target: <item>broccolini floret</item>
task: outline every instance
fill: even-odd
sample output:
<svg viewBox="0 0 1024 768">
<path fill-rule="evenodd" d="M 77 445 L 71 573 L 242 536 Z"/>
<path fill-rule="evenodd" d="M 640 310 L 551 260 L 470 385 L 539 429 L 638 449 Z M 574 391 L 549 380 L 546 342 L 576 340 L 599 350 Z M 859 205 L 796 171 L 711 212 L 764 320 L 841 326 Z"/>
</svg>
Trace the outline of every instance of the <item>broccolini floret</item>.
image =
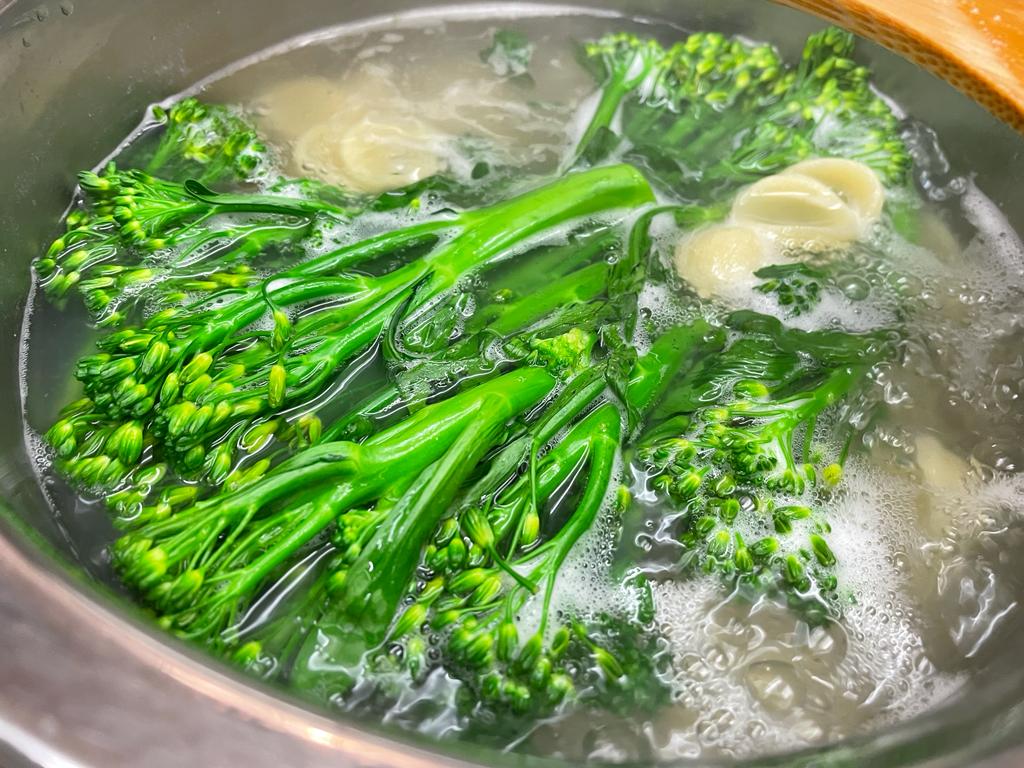
<svg viewBox="0 0 1024 768">
<path fill-rule="evenodd" d="M 736 579 L 745 584 L 781 588 L 798 601 L 822 614 L 837 610 L 836 560 L 826 541 L 829 523 L 816 509 L 815 495 L 832 490 L 839 482 L 852 429 L 843 422 L 843 409 L 853 406 L 857 392 L 867 386 L 869 369 L 892 352 L 891 339 L 884 334 L 853 334 L 825 331 L 804 332 L 785 329 L 777 319 L 737 312 L 730 325 L 743 330 L 743 336 L 687 373 L 668 400 L 672 413 L 642 441 L 638 455 L 656 487 L 670 496 L 683 511 L 680 535 L 686 566 Z M 823 452 L 820 441 L 827 434 L 831 453 Z"/>
<path fill-rule="evenodd" d="M 249 181 L 266 172 L 268 150 L 252 125 L 236 111 L 227 106 L 203 103 L 192 96 L 174 103 L 171 107 L 154 106 L 152 112 L 154 119 L 163 129 L 158 143 L 146 165 L 146 171 L 151 174 L 181 180 L 192 178 L 204 183 L 236 180 Z"/>
<path fill-rule="evenodd" d="M 724 196 L 731 190 L 812 156 L 839 156 L 866 162 L 891 185 L 900 185 L 910 164 L 910 155 L 901 137 L 899 119 L 871 87 L 869 71 L 852 60 L 854 37 L 831 27 L 809 38 L 797 67 L 787 67 L 773 49 L 712 33 L 697 33 L 666 51 L 653 41 L 617 34 L 588 45 L 586 51 L 602 75 L 602 97 L 583 139 L 584 155 L 593 161 L 597 137 L 602 137 L 597 155 L 617 154 L 644 169 L 654 180 L 684 197 L 700 195 Z"/>
</svg>

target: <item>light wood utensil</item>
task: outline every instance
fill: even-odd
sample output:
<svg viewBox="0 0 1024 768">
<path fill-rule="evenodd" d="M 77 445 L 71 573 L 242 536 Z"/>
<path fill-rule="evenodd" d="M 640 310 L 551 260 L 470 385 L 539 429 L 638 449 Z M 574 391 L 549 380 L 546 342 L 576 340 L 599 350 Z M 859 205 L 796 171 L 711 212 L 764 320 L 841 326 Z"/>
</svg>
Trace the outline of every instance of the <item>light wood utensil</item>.
<svg viewBox="0 0 1024 768">
<path fill-rule="evenodd" d="M 943 78 L 980 103 L 1005 122 L 1024 133 L 1024 0 L 776 0 L 781 3 L 821 16 L 909 58 Z"/>
</svg>

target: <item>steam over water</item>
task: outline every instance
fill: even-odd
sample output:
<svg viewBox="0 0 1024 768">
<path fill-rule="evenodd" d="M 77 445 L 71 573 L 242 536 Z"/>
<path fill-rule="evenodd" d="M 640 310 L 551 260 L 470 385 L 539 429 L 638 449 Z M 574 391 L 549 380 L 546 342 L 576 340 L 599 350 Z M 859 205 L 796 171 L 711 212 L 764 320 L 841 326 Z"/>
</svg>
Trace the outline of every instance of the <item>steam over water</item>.
<svg viewBox="0 0 1024 768">
<path fill-rule="evenodd" d="M 856 331 L 885 327 L 910 304 L 909 327 L 898 359 L 875 370 L 871 396 L 888 404 L 888 417 L 868 426 L 846 465 L 843 491 L 821 500 L 833 530 L 828 540 L 840 564 L 839 582 L 851 598 L 841 621 L 813 627 L 778 601 L 723 592 L 721 581 L 711 577 L 673 578 L 671 567 L 680 553 L 669 532 L 646 524 L 662 511 L 639 470 L 624 457 L 620 475 L 636 499 L 622 545 L 610 518 L 573 555 L 556 597 L 563 606 L 628 605 L 635 599 L 608 578 L 625 546 L 643 552 L 655 580 L 656 621 L 666 638 L 661 652 L 671 657 L 671 701 L 657 712 L 639 717 L 579 713 L 541 723 L 525 735 L 489 734 L 498 744 L 575 759 L 632 760 L 727 757 L 800 748 L 867 732 L 917 715 L 948 699 L 1007 642 L 1007 631 L 1017 619 L 1022 584 L 1012 562 L 1024 543 L 1021 524 L 1024 415 L 1024 248 L 996 206 L 969 180 L 968 169 L 950 168 L 929 129 L 909 122 L 918 185 L 929 203 L 918 246 L 906 242 L 883 220 L 851 256 L 841 295 L 827 297 L 813 312 L 785 321 L 807 329 L 834 326 Z M 577 129 L 572 116 L 593 90 L 592 78 L 575 63 L 573 41 L 631 25 L 619 19 L 573 17 L 514 20 L 535 46 L 527 80 L 503 77 L 512 62 L 481 60 L 496 27 L 494 21 L 430 21 L 384 29 L 343 30 L 269 55 L 208 84 L 202 96 L 247 107 L 272 143 L 283 171 L 374 192 L 443 170 L 470 179 L 477 163 L 512 163 L 540 173 L 560 167 Z M 37 302 L 25 369 L 28 419 L 42 432 L 64 398 L 43 395 L 70 377 L 70 349 L 89 348 L 82 319 Z M 75 498 L 52 474 L 36 441 L 40 473 L 68 535 L 96 574 L 110 578 L 103 548 L 111 539 L 111 528 L 96 500 Z M 423 688 L 405 693 L 383 716 L 439 737 L 458 735 L 451 680 L 437 672 Z M 670 289 L 649 287 L 640 297 L 644 313 L 665 325 L 685 312 Z M 779 315 L 781 307 L 751 286 L 738 286 L 729 303 Z M 901 274 L 906 302 L 898 306 L 876 286 L 884 274 Z M 656 237 L 666 260 L 680 233 L 666 226 Z M 404 223 L 384 215 L 364 225 L 381 231 Z M 349 233 L 325 233 L 324 249 L 337 237 L 354 237 Z M 670 40 L 674 30 L 646 29 Z M 372 707 L 357 696 L 350 708 Z"/>
</svg>

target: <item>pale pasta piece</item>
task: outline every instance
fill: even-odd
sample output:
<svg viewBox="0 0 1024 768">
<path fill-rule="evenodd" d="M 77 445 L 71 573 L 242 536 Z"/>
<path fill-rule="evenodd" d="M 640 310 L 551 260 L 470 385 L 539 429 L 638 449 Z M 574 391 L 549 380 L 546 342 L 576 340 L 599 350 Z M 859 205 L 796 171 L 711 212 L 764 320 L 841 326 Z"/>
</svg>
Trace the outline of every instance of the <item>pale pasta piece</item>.
<svg viewBox="0 0 1024 768">
<path fill-rule="evenodd" d="M 273 139 L 285 143 L 295 141 L 311 126 L 326 122 L 346 104 L 346 98 L 336 83 L 324 77 L 302 77 L 276 83 L 254 99 L 252 105 L 259 128 Z"/>
<path fill-rule="evenodd" d="M 885 199 L 885 191 L 880 178 L 870 167 L 861 162 L 840 158 L 818 158 L 800 162 L 781 172 L 786 175 L 797 174 L 809 177 L 826 185 L 857 213 L 860 218 L 862 227 L 875 223 L 881 215 Z"/>
<path fill-rule="evenodd" d="M 755 271 L 776 261 L 773 257 L 773 251 L 754 230 L 748 227 L 723 224 L 719 224 L 696 231 L 678 244 L 674 256 L 674 262 L 677 273 L 703 298 L 728 296 L 752 285 Z"/>
<path fill-rule="evenodd" d="M 759 229 L 785 247 L 819 250 L 847 244 L 857 239 L 862 233 L 861 221 L 854 209 L 826 184 L 810 177 L 794 173 L 769 176 L 751 185 L 737 196 L 732 209 L 732 219 L 734 223 Z"/>
<path fill-rule="evenodd" d="M 929 434 L 920 434 L 915 439 L 915 461 L 921 473 L 921 479 L 930 489 L 953 493 L 963 491 L 970 467 L 966 461 L 949 450 L 935 437 Z"/>
<path fill-rule="evenodd" d="M 312 173 L 323 180 L 357 192 L 376 193 L 404 186 L 437 173 L 443 169 L 439 151 L 442 138 L 429 126 L 408 113 L 371 111 L 361 114 L 337 114 L 331 121 L 312 127 L 295 143 L 294 158 L 303 173 Z"/>
<path fill-rule="evenodd" d="M 440 153 L 443 142 L 438 130 L 417 116 L 414 104 L 402 98 L 391 74 L 385 68 L 364 66 L 339 83 L 320 77 L 299 78 L 276 84 L 254 101 L 261 128 L 276 142 L 292 149 L 288 171 L 297 175 L 312 176 L 357 192 L 376 193 L 403 186 L 436 173 L 443 167 Z"/>
<path fill-rule="evenodd" d="M 919 245 L 925 248 L 947 264 L 955 264 L 962 259 L 963 249 L 949 226 L 938 214 L 925 208 L 919 215 Z"/>
<path fill-rule="evenodd" d="M 761 179 L 741 192 L 734 201 L 728 223 L 700 230 L 683 240 L 675 251 L 676 270 L 703 297 L 721 297 L 737 293 L 753 284 L 755 271 L 783 260 L 784 249 L 822 250 L 845 245 L 859 238 L 881 214 L 885 192 L 878 177 L 869 167 L 859 162 L 832 158 L 803 161 L 780 173 Z"/>
<path fill-rule="evenodd" d="M 914 458 L 918 471 L 918 477 L 923 487 L 917 497 L 918 524 L 927 536 L 940 536 L 954 521 L 955 506 L 950 503 L 951 499 L 961 498 L 967 493 L 970 468 L 968 462 L 948 449 L 933 435 L 922 433 L 914 437 L 915 451 Z"/>
</svg>

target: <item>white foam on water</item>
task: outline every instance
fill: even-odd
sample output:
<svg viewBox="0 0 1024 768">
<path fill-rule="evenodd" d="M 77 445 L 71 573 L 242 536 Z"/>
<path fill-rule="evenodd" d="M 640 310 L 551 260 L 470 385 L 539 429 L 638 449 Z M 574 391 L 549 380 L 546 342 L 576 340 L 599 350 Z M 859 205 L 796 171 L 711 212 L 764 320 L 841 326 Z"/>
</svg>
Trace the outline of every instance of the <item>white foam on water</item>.
<svg viewBox="0 0 1024 768">
<path fill-rule="evenodd" d="M 851 598 L 840 621 L 813 628 L 783 606 L 764 598 L 752 604 L 738 595 L 725 596 L 721 582 L 712 576 L 659 584 L 655 591 L 658 621 L 669 638 L 675 661 L 674 706 L 656 718 L 651 735 L 660 758 L 739 756 L 792 749 L 848 736 L 912 717 L 949 697 L 965 677 L 941 673 L 927 660 L 922 632 L 898 555 L 917 541 L 912 510 L 916 489 L 912 481 L 882 471 L 856 458 L 847 465 L 844 491 L 825 504 L 824 513 L 833 528 L 827 539 L 837 558 L 840 590 Z"/>
</svg>

